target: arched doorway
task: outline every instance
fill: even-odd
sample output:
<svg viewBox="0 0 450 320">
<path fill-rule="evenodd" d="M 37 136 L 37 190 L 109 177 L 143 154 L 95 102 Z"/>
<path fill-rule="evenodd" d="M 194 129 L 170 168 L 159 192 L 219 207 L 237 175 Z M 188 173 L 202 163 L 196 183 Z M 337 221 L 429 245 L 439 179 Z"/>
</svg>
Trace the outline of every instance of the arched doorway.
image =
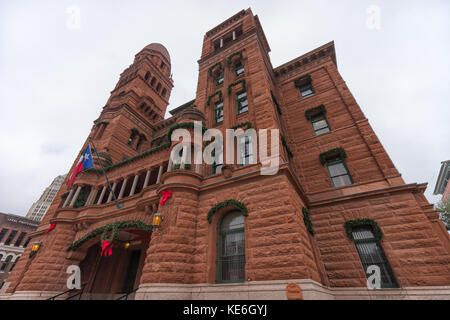
<svg viewBox="0 0 450 320">
<path fill-rule="evenodd" d="M 132 229 L 120 229 L 116 238 L 113 243 L 112 252 L 110 256 L 101 255 L 101 244 L 100 237 L 87 251 L 86 258 L 80 263 L 81 277 L 81 283 L 85 284 L 82 299 L 113 299 L 125 294 L 137 290 L 151 234 L 144 230 Z"/>
</svg>

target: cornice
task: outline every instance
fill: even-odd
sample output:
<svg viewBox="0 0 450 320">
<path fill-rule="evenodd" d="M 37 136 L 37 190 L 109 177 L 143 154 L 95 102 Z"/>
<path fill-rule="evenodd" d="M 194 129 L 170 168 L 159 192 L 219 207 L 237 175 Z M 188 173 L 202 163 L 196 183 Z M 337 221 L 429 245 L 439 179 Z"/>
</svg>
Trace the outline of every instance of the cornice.
<svg viewBox="0 0 450 320">
<path fill-rule="evenodd" d="M 273 69 L 275 77 L 277 78 L 277 81 L 283 81 L 327 61 L 331 61 L 337 66 L 334 44 L 334 40 L 326 44 L 307 53 L 296 58 Z"/>
<path fill-rule="evenodd" d="M 230 55 L 236 51 L 240 50 L 249 43 L 254 40 L 259 40 L 257 34 L 256 29 L 252 29 L 228 44 L 221 48 L 220 50 L 212 52 L 212 53 L 198 60 L 199 68 L 200 70 L 216 63 L 224 60 Z"/>
<path fill-rule="evenodd" d="M 212 29 L 205 33 L 207 37 L 211 37 L 213 36 L 230 25 L 238 21 L 240 18 L 245 16 L 246 14 L 246 10 L 243 9 L 236 14 L 231 17 Z"/>
<path fill-rule="evenodd" d="M 378 189 L 366 191 L 333 197 L 319 200 L 311 201 L 310 204 L 311 207 L 315 207 L 337 203 L 356 199 L 376 196 L 381 194 L 383 195 L 392 193 L 407 192 L 423 193 L 426 188 L 426 183 L 419 184 L 417 183 L 413 183 L 396 186 L 394 186 Z"/>
</svg>

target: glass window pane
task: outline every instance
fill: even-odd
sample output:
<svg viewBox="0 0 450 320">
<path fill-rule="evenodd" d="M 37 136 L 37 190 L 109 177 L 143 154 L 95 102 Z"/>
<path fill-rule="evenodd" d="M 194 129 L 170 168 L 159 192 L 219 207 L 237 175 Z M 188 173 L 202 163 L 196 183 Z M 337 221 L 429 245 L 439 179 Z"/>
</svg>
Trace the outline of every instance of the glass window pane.
<svg viewBox="0 0 450 320">
<path fill-rule="evenodd" d="M 327 164 L 331 177 L 334 177 L 339 175 L 343 175 L 348 173 L 343 163 L 341 162 L 337 162 L 339 163 L 335 163 Z"/>
<path fill-rule="evenodd" d="M 317 135 L 320 135 L 331 131 L 330 130 L 327 126 L 326 128 L 315 131 L 316 136 Z"/>
<path fill-rule="evenodd" d="M 367 268 L 372 265 L 376 265 L 380 268 L 381 284 L 381 288 L 390 288 L 397 287 L 397 285 L 390 268 L 387 260 L 381 247 L 378 242 L 374 237 L 373 233 L 370 227 L 364 227 L 353 231 L 352 233 L 355 241 L 355 245 L 361 260 L 362 265 L 367 276 L 370 276 L 367 273 Z"/>
<path fill-rule="evenodd" d="M 220 247 L 218 263 L 219 271 L 219 281 L 241 281 L 245 279 L 245 238 L 243 229 L 244 225 L 244 216 L 239 212 L 231 212 L 224 217 L 221 224 L 220 235 Z"/>
<path fill-rule="evenodd" d="M 244 227 L 244 216 L 239 212 L 233 212 L 235 213 L 230 213 L 226 215 L 222 222 L 221 226 L 221 230 L 223 231 L 227 231 Z"/>
<path fill-rule="evenodd" d="M 313 122 L 313 126 L 314 130 L 317 130 L 322 129 L 329 126 L 328 125 L 328 124 L 326 120 L 324 119 L 320 119 L 322 120 L 314 121 Z"/>
<path fill-rule="evenodd" d="M 353 184 L 352 183 L 348 175 L 344 175 L 342 176 L 334 177 L 332 178 L 333 184 L 336 187 L 347 185 Z"/>
<path fill-rule="evenodd" d="M 304 86 L 299 88 L 301 93 L 302 97 L 306 97 L 311 95 L 315 93 L 314 92 L 312 85 L 310 83 Z"/>
</svg>

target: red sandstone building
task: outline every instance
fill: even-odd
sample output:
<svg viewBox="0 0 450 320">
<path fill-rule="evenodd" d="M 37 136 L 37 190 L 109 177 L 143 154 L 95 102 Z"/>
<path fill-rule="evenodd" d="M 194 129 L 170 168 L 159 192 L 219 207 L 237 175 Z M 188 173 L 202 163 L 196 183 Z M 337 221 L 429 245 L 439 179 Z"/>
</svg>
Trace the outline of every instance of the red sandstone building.
<svg viewBox="0 0 450 320">
<path fill-rule="evenodd" d="M 9 278 L 6 299 L 44 299 L 66 291 L 67 266 L 80 265 L 84 297 L 112 297 L 118 293 L 132 292 L 135 299 L 286 299 L 286 285 L 293 282 L 300 285 L 304 299 L 450 298 L 450 238 L 437 214 L 424 196 L 425 184 L 405 184 L 338 71 L 334 43 L 330 42 L 274 69 L 268 55 L 270 48 L 257 16 L 247 8 L 205 33 L 199 65 L 198 85 L 195 99 L 171 111 L 172 117 L 163 119 L 173 85 L 169 52 L 161 44 L 151 43 L 137 54 L 132 65 L 124 71 L 90 133 L 99 156 L 95 168 L 80 173 L 71 189 L 64 184 L 31 241 L 41 243 L 39 250 L 30 256 L 32 246 L 28 246 Z M 260 175 L 261 163 L 238 165 L 172 163 L 169 156 L 176 143 L 170 140 L 173 129 L 183 128 L 192 132 L 192 121 L 200 121 L 205 129 L 247 128 L 280 130 L 280 165 L 277 175 Z M 381 271 L 381 289 L 367 289 L 367 267 L 377 265 Z M 102 238 L 113 240 L 112 256 L 100 256 Z M 113 192 L 109 191 L 99 163 L 104 164 Z M 156 212 L 163 217 L 159 228 L 151 228 Z M 245 147 L 243 157 L 248 160 L 257 156 Z M 173 195 L 160 205 L 162 194 L 170 190 Z M 124 208 L 117 209 L 114 197 Z M 52 223 L 56 228 L 45 234 Z"/>
</svg>

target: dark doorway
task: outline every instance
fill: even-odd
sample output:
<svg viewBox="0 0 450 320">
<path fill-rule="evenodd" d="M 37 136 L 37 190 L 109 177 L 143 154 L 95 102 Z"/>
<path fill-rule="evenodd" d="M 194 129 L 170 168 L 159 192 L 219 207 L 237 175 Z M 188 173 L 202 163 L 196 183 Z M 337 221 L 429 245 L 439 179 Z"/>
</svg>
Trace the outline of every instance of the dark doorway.
<svg viewBox="0 0 450 320">
<path fill-rule="evenodd" d="M 133 291 L 140 260 L 141 252 L 140 250 L 135 250 L 131 252 L 131 254 L 128 266 L 126 273 L 125 279 L 122 290 L 123 293 L 128 293 Z"/>
</svg>

